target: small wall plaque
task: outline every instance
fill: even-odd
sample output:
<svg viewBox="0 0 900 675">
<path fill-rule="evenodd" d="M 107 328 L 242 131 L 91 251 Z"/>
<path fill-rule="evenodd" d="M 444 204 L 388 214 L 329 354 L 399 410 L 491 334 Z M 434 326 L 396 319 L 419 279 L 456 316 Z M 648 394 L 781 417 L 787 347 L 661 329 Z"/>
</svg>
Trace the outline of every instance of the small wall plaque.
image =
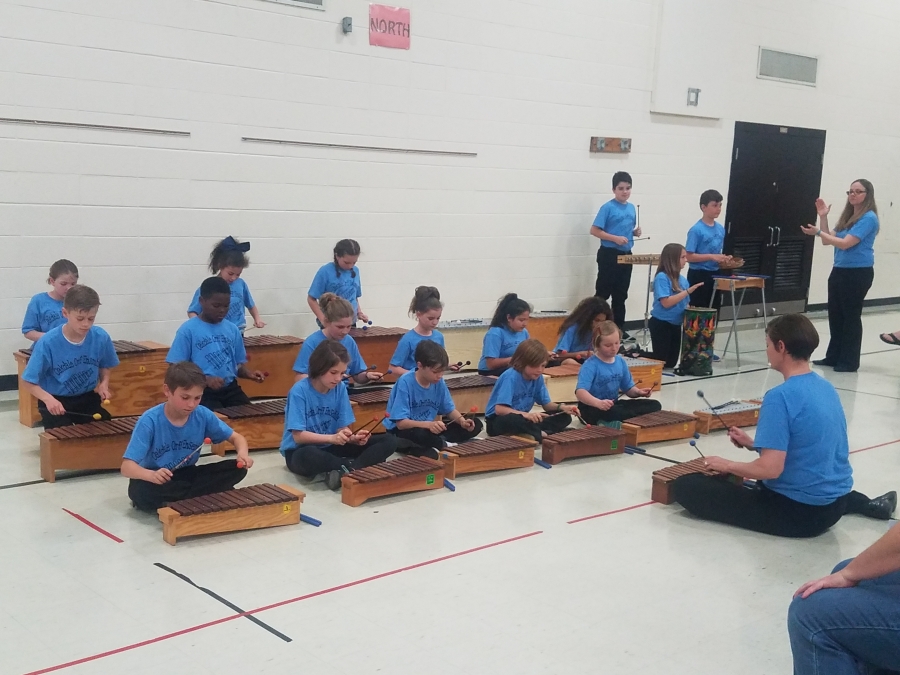
<svg viewBox="0 0 900 675">
<path fill-rule="evenodd" d="M 631 153 L 631 138 L 606 137 L 591 137 L 590 144 L 590 153 Z"/>
</svg>

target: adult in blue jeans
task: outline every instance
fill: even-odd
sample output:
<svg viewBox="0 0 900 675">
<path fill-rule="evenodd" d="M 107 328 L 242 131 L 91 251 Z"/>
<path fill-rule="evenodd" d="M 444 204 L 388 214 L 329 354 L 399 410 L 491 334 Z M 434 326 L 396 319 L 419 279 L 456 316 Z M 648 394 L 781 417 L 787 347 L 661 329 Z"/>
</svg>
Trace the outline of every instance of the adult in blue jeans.
<svg viewBox="0 0 900 675">
<path fill-rule="evenodd" d="M 788 627 L 796 675 L 884 675 L 900 672 L 900 526 L 895 526 L 856 558 L 840 563 L 830 575 L 803 585 L 796 592 L 788 613 Z"/>
</svg>

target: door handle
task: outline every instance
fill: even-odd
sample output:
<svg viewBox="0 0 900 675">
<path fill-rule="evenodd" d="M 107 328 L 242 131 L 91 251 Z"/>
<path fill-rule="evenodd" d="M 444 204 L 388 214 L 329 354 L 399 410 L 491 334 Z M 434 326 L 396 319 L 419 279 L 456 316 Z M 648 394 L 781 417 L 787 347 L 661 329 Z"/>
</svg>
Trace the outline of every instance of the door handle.
<svg viewBox="0 0 900 675">
<path fill-rule="evenodd" d="M 767 227 L 770 231 L 770 239 L 767 245 L 767 247 L 773 247 L 774 229 L 773 227 Z"/>
<path fill-rule="evenodd" d="M 781 233 L 781 227 L 777 227 L 775 228 L 777 231 L 778 235 L 777 240 L 775 244 L 775 246 L 779 246 L 780 245 Z"/>
</svg>

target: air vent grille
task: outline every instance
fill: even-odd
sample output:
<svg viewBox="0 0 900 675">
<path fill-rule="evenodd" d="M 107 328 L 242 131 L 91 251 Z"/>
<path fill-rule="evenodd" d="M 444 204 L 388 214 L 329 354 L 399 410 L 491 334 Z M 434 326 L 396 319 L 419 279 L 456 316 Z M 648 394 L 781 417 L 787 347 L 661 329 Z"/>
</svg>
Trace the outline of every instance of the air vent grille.
<svg viewBox="0 0 900 675">
<path fill-rule="evenodd" d="M 764 79 L 772 79 L 796 83 L 815 87 L 817 80 L 817 68 L 818 62 L 816 58 L 768 49 L 760 47 L 758 63 L 758 77 Z"/>
</svg>

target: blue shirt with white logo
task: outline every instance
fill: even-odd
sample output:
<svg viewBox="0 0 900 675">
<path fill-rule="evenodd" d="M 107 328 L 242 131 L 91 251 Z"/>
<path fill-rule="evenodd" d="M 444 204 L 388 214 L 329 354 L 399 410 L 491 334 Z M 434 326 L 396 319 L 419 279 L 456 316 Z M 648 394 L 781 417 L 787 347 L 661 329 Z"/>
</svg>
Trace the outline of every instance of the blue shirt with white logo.
<svg viewBox="0 0 900 675">
<path fill-rule="evenodd" d="M 626 392 L 635 386 L 633 379 L 625 361 L 621 356 L 617 355 L 613 363 L 606 363 L 593 354 L 580 368 L 576 386 L 576 390 L 581 389 L 585 390 L 597 399 L 604 400 L 616 400 L 621 392 Z"/>
<path fill-rule="evenodd" d="M 358 267 L 354 266 L 351 270 L 338 269 L 334 263 L 328 263 L 320 268 L 317 272 L 308 291 L 308 295 L 317 300 L 326 292 L 330 292 L 347 300 L 352 306 L 355 313 L 359 310 L 357 299 L 362 296 L 360 273 Z"/>
<path fill-rule="evenodd" d="M 551 401 L 543 376 L 532 380 L 526 380 L 522 374 L 517 370 L 510 368 L 499 377 L 492 390 L 486 409 L 486 418 L 495 415 L 496 405 L 503 405 L 522 412 L 529 412 L 535 404 L 548 405 Z"/>
<path fill-rule="evenodd" d="M 247 358 L 242 335 L 235 324 L 224 320 L 218 323 L 210 323 L 203 320 L 199 316 L 190 319 L 180 326 L 176 334 L 166 358 L 166 363 L 176 363 L 182 361 L 190 361 L 198 365 L 206 376 L 221 378 L 226 386 L 236 378 L 238 367 L 247 362 Z"/>
<path fill-rule="evenodd" d="M 25 381 L 36 384 L 53 396 L 76 396 L 92 391 L 99 383 L 99 369 L 116 367 L 120 363 L 111 339 L 106 331 L 98 326 L 92 326 L 83 341 L 78 344 L 70 342 L 63 333 L 63 326 L 59 326 L 47 332 L 35 345 L 22 376 Z"/>
<path fill-rule="evenodd" d="M 633 245 L 634 230 L 636 226 L 636 209 L 630 202 L 622 203 L 615 199 L 613 199 L 603 204 L 593 222 L 593 226 L 605 231 L 607 234 L 626 237 L 628 241 L 625 246 L 620 246 L 610 241 L 602 240 L 601 247 L 612 248 L 625 252 L 630 251 Z"/>
<path fill-rule="evenodd" d="M 478 365 L 478 369 L 483 371 L 490 370 L 486 363 L 486 358 L 507 358 L 512 356 L 519 344 L 530 337 L 527 330 L 515 332 L 506 327 L 491 327 L 487 332 L 483 340 L 482 356 Z"/>
<path fill-rule="evenodd" d="M 32 331 L 47 333 L 53 328 L 63 325 L 66 321 L 62 314 L 64 300 L 54 300 L 46 291 L 32 297 L 27 307 L 22 326 L 22 334 Z"/>
<path fill-rule="evenodd" d="M 453 411 L 455 406 L 448 388 L 443 379 L 427 387 L 420 385 L 416 379 L 416 370 L 403 374 L 393 386 L 387 405 L 388 418 L 384 422 L 385 429 L 395 429 L 397 421 L 405 419 L 416 421 L 433 421 L 438 414 L 445 415 Z"/>
<path fill-rule="evenodd" d="M 295 383 L 288 394 L 285 411 L 285 426 L 280 451 L 285 456 L 286 451 L 300 447 L 294 440 L 292 433 L 305 431 L 318 434 L 328 435 L 336 433 L 339 429 L 347 427 L 354 422 L 355 418 L 346 387 L 338 385 L 324 394 L 317 391 L 308 377 Z M 327 447 L 327 445 L 321 445 L 317 447 Z"/>
<path fill-rule="evenodd" d="M 414 330 L 411 330 L 402 336 L 394 353 L 390 360 L 390 366 L 398 366 L 408 371 L 416 369 L 415 350 L 419 343 L 425 340 L 430 340 L 443 347 L 445 346 L 444 337 L 438 330 L 433 330 L 431 336 L 422 336 Z"/>
<path fill-rule="evenodd" d="M 200 452 L 195 452 L 208 437 L 214 444 L 224 442 L 232 436 L 233 430 L 222 421 L 210 409 L 200 406 L 193 410 L 184 425 L 179 427 L 171 423 L 165 415 L 164 410 L 165 404 L 159 404 L 143 413 L 137 422 L 123 457 L 138 463 L 141 467 L 154 471 L 161 468 L 175 469 L 179 464 L 181 468 L 197 464 Z"/>
</svg>

